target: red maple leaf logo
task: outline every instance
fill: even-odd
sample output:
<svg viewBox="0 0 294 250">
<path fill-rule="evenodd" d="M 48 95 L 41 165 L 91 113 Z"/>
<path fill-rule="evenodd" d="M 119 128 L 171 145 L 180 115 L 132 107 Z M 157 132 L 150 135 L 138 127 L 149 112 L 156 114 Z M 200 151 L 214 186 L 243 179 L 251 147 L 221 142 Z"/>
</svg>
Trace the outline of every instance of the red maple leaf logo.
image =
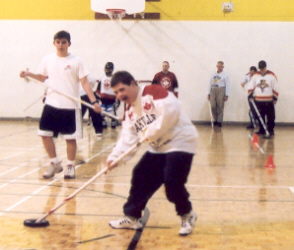
<svg viewBox="0 0 294 250">
<path fill-rule="evenodd" d="M 150 110 L 152 106 L 151 103 L 145 103 L 144 108 L 143 106 L 144 110 L 149 111 Z"/>
<path fill-rule="evenodd" d="M 104 84 L 105 89 L 109 89 L 110 88 L 110 84 L 108 82 Z"/>
<path fill-rule="evenodd" d="M 132 111 L 128 113 L 129 119 L 132 120 L 133 116 L 133 112 Z"/>
</svg>

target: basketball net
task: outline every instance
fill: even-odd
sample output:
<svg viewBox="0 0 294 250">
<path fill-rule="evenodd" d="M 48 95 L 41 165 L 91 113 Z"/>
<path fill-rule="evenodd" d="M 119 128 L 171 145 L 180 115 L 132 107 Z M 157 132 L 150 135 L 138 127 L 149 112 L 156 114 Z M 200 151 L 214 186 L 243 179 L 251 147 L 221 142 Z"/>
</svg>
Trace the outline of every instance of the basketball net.
<svg viewBox="0 0 294 250">
<path fill-rule="evenodd" d="M 123 16 L 124 18 L 126 13 L 124 9 L 107 9 L 106 12 L 107 10 L 107 14 L 111 20 L 118 20 L 118 21 L 122 20 Z"/>
</svg>

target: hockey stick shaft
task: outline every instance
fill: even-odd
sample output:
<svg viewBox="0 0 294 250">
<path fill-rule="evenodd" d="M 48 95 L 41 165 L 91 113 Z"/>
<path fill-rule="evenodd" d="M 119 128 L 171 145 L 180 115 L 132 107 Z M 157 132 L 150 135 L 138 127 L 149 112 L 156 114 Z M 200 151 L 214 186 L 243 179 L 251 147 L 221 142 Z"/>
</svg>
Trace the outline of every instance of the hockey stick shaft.
<svg viewBox="0 0 294 250">
<path fill-rule="evenodd" d="M 35 104 L 41 99 L 44 98 L 44 95 L 41 96 L 36 100 L 28 106 L 22 111 L 24 111 L 28 110 L 30 108 Z"/>
<path fill-rule="evenodd" d="M 212 113 L 210 101 L 208 101 L 210 114 L 211 123 L 212 129 L 214 127 Z"/>
<path fill-rule="evenodd" d="M 264 122 L 262 116 L 261 118 L 260 112 L 259 112 L 257 107 L 254 101 L 252 100 L 250 100 L 255 110 L 256 114 L 257 114 L 260 121 L 266 133 L 266 136 L 269 136 L 270 135 L 268 130 Z"/>
<path fill-rule="evenodd" d="M 37 218 L 36 223 L 38 223 L 45 219 L 51 214 L 53 213 L 62 206 L 77 195 L 79 193 L 83 190 L 90 184 L 107 171 L 109 169 L 106 167 L 99 172 L 89 180 L 82 186 L 74 192 L 69 196 L 62 201 L 61 203 L 57 205 L 48 212 L 38 219 Z M 139 141 L 139 142 L 135 144 L 111 163 L 111 166 L 113 166 L 120 162 L 121 160 L 135 149 L 139 147 L 145 140 L 145 138 L 144 138 Z"/>
<path fill-rule="evenodd" d="M 73 96 L 69 95 L 65 93 L 63 93 L 51 87 L 47 87 L 49 88 L 56 93 L 63 96 L 75 101 L 77 101 L 86 106 L 94 110 L 95 109 L 94 105 L 92 105 L 84 101 L 79 98 L 77 98 Z M 31 77 L 26 77 L 26 80 L 27 78 L 29 82 L 30 80 L 39 85 L 45 86 L 45 84 Z M 116 120 L 120 121 L 120 119 L 118 117 L 106 112 L 103 112 L 101 113 L 107 116 Z"/>
</svg>

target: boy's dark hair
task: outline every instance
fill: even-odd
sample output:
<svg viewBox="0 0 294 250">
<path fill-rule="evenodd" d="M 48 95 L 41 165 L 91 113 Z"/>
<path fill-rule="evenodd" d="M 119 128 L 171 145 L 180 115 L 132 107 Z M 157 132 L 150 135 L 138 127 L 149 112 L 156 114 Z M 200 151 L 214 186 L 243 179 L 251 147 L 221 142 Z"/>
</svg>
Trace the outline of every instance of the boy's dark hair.
<svg viewBox="0 0 294 250">
<path fill-rule="evenodd" d="M 114 64 L 111 62 L 107 62 L 105 66 L 105 68 L 110 69 L 114 69 Z"/>
<path fill-rule="evenodd" d="M 112 77 L 111 82 L 111 87 L 113 87 L 120 83 L 122 83 L 126 85 L 130 86 L 132 81 L 134 81 L 136 83 L 134 78 L 129 72 L 125 71 L 120 71 L 116 72 Z"/>
<path fill-rule="evenodd" d="M 251 66 L 250 69 L 250 71 L 254 71 L 257 72 L 257 68 L 255 66 Z"/>
<path fill-rule="evenodd" d="M 163 61 L 163 63 L 167 63 L 169 66 L 169 62 L 167 61 Z"/>
<path fill-rule="evenodd" d="M 65 38 L 70 44 L 71 36 L 70 38 L 70 33 L 66 31 L 61 31 L 57 32 L 54 36 L 54 41 L 57 39 L 61 39 Z"/>
<path fill-rule="evenodd" d="M 259 69 L 263 69 L 267 66 L 265 60 L 264 62 L 263 60 L 259 62 L 258 67 Z"/>
</svg>

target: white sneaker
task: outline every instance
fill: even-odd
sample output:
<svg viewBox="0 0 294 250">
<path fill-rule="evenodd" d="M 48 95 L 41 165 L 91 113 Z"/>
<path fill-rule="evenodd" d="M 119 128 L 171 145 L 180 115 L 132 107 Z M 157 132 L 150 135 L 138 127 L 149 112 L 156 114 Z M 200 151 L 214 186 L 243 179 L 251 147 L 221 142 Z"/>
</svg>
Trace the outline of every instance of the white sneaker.
<svg viewBox="0 0 294 250">
<path fill-rule="evenodd" d="M 96 133 L 97 140 L 98 138 L 102 138 L 102 133 Z"/>
<path fill-rule="evenodd" d="M 47 169 L 43 174 L 43 178 L 47 179 L 51 178 L 56 174 L 54 173 L 58 173 L 62 171 L 63 169 L 61 165 L 61 162 L 59 162 L 55 164 L 51 162 Z"/>
<path fill-rule="evenodd" d="M 64 179 L 75 179 L 75 167 L 72 165 L 67 165 L 67 166 L 64 173 Z"/>
<path fill-rule="evenodd" d="M 112 227 L 116 229 L 134 229 L 136 230 L 142 228 L 143 226 L 140 220 L 141 219 L 132 219 L 129 217 L 126 216 L 122 218 L 114 221 L 110 221 L 109 224 Z"/>
<path fill-rule="evenodd" d="M 182 222 L 181 226 L 182 226 L 179 232 L 180 235 L 183 236 L 190 234 L 193 230 L 194 226 L 195 228 L 195 223 L 197 219 L 197 216 L 195 212 L 191 210 L 189 213 L 182 216 Z"/>
</svg>

